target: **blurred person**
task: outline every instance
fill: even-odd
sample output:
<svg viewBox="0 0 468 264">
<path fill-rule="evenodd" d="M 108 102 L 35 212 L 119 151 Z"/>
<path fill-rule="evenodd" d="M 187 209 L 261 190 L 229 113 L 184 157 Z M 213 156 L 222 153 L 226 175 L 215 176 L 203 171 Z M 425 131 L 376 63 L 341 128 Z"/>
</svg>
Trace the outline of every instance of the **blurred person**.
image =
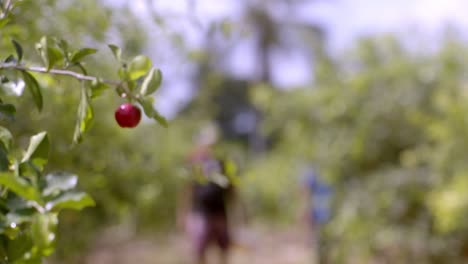
<svg viewBox="0 0 468 264">
<path fill-rule="evenodd" d="M 321 239 L 322 227 L 330 220 L 330 204 L 332 192 L 332 188 L 320 178 L 315 170 L 311 168 L 306 168 L 301 175 L 301 182 L 302 192 L 305 202 L 304 210 L 302 212 L 306 227 L 308 231 L 307 234 L 307 241 L 312 249 L 313 257 L 312 255 L 313 263 L 323 263 L 323 261 L 320 257 L 320 249 L 323 245 Z"/>
<path fill-rule="evenodd" d="M 188 156 L 188 163 L 190 167 L 190 183 L 182 194 L 183 196 L 183 203 L 179 209 L 178 218 L 179 226 L 183 226 L 189 236 L 190 242 L 193 252 L 193 256 L 195 264 L 205 264 L 208 250 L 210 246 L 214 245 L 218 247 L 220 254 L 220 264 L 226 264 L 228 261 L 228 257 L 232 242 L 231 235 L 231 230 L 228 219 L 228 208 L 234 194 L 234 185 L 232 171 L 229 161 L 217 158 L 213 151 L 213 145 L 216 141 L 216 134 L 211 128 L 202 131 L 201 135 L 197 139 L 198 146 Z"/>
</svg>

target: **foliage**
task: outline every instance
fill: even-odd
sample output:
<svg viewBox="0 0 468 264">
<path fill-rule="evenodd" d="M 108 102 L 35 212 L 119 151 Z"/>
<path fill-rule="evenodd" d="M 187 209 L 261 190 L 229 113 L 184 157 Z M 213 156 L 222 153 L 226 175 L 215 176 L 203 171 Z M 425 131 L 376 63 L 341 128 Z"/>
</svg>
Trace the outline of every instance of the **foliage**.
<svg viewBox="0 0 468 264">
<path fill-rule="evenodd" d="M 78 176 L 65 172 L 45 172 L 49 156 L 50 142 L 47 132 L 41 132 L 31 137 L 27 149 L 23 152 L 16 148 L 14 133 L 2 125 L 0 148 L 0 179 L 1 193 L 0 202 L 1 206 L 0 223 L 0 256 L 2 263 L 41 263 L 43 257 L 48 256 L 54 251 L 59 212 L 66 209 L 80 210 L 86 207 L 95 205 L 94 200 L 87 194 L 76 190 Z M 37 110 L 42 111 L 48 102 L 44 101 L 42 83 L 47 80 L 58 80 L 60 76 L 67 76 L 79 81 L 80 98 L 76 115 L 76 122 L 73 139 L 74 144 L 81 142 L 84 133 L 88 131 L 94 116 L 92 101 L 101 95 L 104 90 L 114 87 L 118 95 L 131 102 L 138 102 L 143 108 L 147 116 L 156 119 L 161 125 L 166 125 L 166 120 L 153 108 L 151 94 L 157 90 L 161 83 L 161 72 L 152 66 L 151 61 L 146 56 L 138 55 L 127 62 L 122 56 L 121 49 L 114 45 L 108 45 L 119 64 L 119 81 L 113 81 L 89 75 L 84 63 L 88 56 L 92 55 L 98 51 L 92 48 L 73 49 L 66 40 L 43 36 L 35 46 L 43 66 L 32 66 L 35 60 L 29 60 L 21 44 L 13 38 L 11 42 L 16 54 L 7 56 L 0 64 L 1 93 L 0 108 L 2 120 L 15 124 L 17 109 L 14 102 L 19 103 L 14 94 L 22 95 L 23 87 L 27 90 Z M 13 36 L 12 29 L 26 4 L 20 1 L 0 1 L 0 21 L 3 40 Z M 51 79 L 44 79 L 37 73 L 47 75 Z M 27 123 L 31 121 L 24 118 L 23 122 Z"/>
<path fill-rule="evenodd" d="M 323 242 L 330 247 L 324 247 L 322 253 L 331 263 L 370 263 L 374 261 L 433 263 L 461 263 L 465 261 L 468 235 L 464 218 L 466 214 L 466 83 L 465 73 L 468 67 L 463 59 L 467 51 L 456 38 L 448 37 L 440 51 L 433 53 L 414 53 L 393 37 L 383 36 L 379 38 L 362 39 L 347 56 L 339 59 L 328 58 L 326 71 L 315 73 L 320 77 L 313 88 L 296 90 L 286 93 L 259 87 L 251 93 L 254 102 L 266 113 L 262 131 L 268 135 L 275 135 L 276 141 L 263 164 L 252 164 L 258 174 L 250 177 L 259 179 L 269 177 L 280 168 L 287 169 L 290 176 L 290 184 L 296 181 L 300 166 L 307 164 L 313 165 L 323 177 L 335 186 L 336 190 L 333 220 L 324 227 Z M 259 184 L 259 189 L 284 188 L 285 183 L 276 179 L 266 186 Z M 276 191 L 287 196 L 288 190 Z"/>
</svg>

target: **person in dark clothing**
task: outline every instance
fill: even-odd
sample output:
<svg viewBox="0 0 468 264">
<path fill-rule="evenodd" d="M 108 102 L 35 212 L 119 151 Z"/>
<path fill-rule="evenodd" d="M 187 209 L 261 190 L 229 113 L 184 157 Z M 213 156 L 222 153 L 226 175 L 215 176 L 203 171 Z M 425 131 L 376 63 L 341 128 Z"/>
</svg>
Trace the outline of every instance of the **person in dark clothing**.
<svg viewBox="0 0 468 264">
<path fill-rule="evenodd" d="M 233 192 L 233 185 L 226 174 L 224 161 L 214 158 L 209 149 L 201 148 L 192 153 L 189 158 L 189 162 L 193 179 L 191 181 L 187 195 L 190 200 L 188 206 L 191 208 L 186 208 L 186 217 L 185 227 L 190 237 L 193 251 L 197 264 L 204 264 L 208 248 L 214 244 L 220 249 L 220 263 L 227 264 L 227 258 L 231 243 L 230 231 L 228 220 L 228 204 Z"/>
<path fill-rule="evenodd" d="M 225 263 L 227 254 L 231 243 L 226 208 L 226 197 L 228 193 L 228 189 L 221 187 L 215 183 L 211 183 L 198 184 L 194 184 L 192 193 L 193 207 L 192 216 L 199 219 L 194 221 L 199 224 L 192 229 L 196 256 L 197 254 L 198 263 L 204 263 L 205 254 L 209 246 L 213 243 L 217 245 L 221 251 L 222 262 Z"/>
</svg>

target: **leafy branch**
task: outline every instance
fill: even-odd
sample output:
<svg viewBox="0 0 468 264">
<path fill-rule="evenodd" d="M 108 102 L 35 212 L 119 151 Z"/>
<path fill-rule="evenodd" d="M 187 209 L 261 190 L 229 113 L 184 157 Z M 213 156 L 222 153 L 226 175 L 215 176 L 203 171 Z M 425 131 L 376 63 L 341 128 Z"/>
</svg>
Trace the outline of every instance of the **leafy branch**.
<svg viewBox="0 0 468 264">
<path fill-rule="evenodd" d="M 59 212 L 66 210 L 78 210 L 95 205 L 95 201 L 87 194 L 78 189 L 78 176 L 67 172 L 46 172 L 50 148 L 50 142 L 46 130 L 31 137 L 27 149 L 21 150 L 14 146 L 14 136 L 7 127 L 0 126 L 0 263 L 21 263 L 38 264 L 43 263 L 43 258 L 51 255 L 55 247 Z M 73 137 L 74 144 L 81 141 L 83 135 L 89 128 L 93 118 L 92 100 L 101 95 L 105 89 L 114 88 L 118 95 L 128 101 L 140 105 L 147 116 L 166 126 L 166 121 L 154 108 L 152 95 L 161 85 L 162 75 L 159 69 L 153 66 L 151 60 L 142 54 L 127 61 L 123 60 L 121 49 L 114 45 L 108 46 L 119 63 L 118 70 L 119 80 L 108 80 L 87 72 L 84 61 L 88 56 L 95 54 L 98 50 L 91 48 L 71 49 L 66 41 L 54 38 L 42 37 L 35 47 L 43 63 L 33 64 L 25 59 L 22 46 L 15 40 L 11 41 L 16 53 L 0 59 L 0 118 L 15 119 L 16 105 L 3 101 L 3 99 L 14 100 L 14 98 L 5 96 L 3 92 L 25 88 L 32 95 L 32 99 L 38 110 L 42 110 L 44 103 L 41 86 L 34 73 L 45 74 L 54 79 L 58 76 L 75 78 L 80 84 L 80 97 L 77 105 L 75 131 Z M 15 21 L 11 11 L 23 1 L 0 0 L 0 30 L 11 21 Z"/>
<path fill-rule="evenodd" d="M 132 103 L 136 102 L 142 107 L 147 117 L 155 120 L 163 126 L 167 126 L 167 121 L 154 107 L 152 94 L 158 90 L 162 81 L 162 72 L 157 68 L 153 67 L 150 59 L 143 55 L 139 55 L 127 61 L 122 58 L 122 52 L 120 48 L 114 45 L 108 45 L 115 58 L 119 62 L 118 75 L 121 80 L 111 80 L 89 75 L 82 61 L 89 56 L 95 54 L 98 50 L 91 48 L 83 48 L 72 51 L 66 41 L 53 38 L 42 37 L 35 47 L 42 60 L 44 66 L 26 66 L 23 61 L 23 48 L 17 41 L 11 40 L 17 55 L 10 55 L 0 63 L 0 71 L 1 87 L 10 84 L 13 88 L 18 82 L 18 77 L 14 76 L 15 80 L 10 80 L 8 75 L 1 73 L 9 71 L 16 71 L 21 72 L 22 80 L 31 94 L 38 110 L 42 110 L 43 102 L 42 94 L 39 83 L 31 73 L 37 73 L 71 77 L 81 82 L 81 97 L 77 113 L 77 121 L 73 139 L 74 143 L 80 142 L 83 134 L 87 131 L 93 119 L 92 99 L 101 95 L 103 91 L 113 86 L 119 96 Z M 81 73 L 69 69 L 74 66 L 80 69 Z"/>
</svg>

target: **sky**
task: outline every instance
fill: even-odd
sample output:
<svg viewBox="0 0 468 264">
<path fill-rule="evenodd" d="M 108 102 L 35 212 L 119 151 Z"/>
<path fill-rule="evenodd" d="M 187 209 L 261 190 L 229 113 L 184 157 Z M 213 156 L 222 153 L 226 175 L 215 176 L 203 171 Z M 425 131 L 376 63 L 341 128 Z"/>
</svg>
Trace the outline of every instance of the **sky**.
<svg viewBox="0 0 468 264">
<path fill-rule="evenodd" d="M 411 41 L 415 34 L 425 37 L 432 41 L 436 42 L 446 25 L 451 24 L 459 28 L 461 32 L 468 32 L 468 17 L 465 12 L 468 8 L 468 0 L 317 0 L 307 1 L 291 16 L 284 7 L 275 7 L 272 11 L 277 17 L 311 23 L 318 23 L 326 29 L 329 49 L 333 52 L 344 50 L 352 44 L 354 39 L 360 36 L 386 32 L 393 32 L 405 37 Z M 224 18 L 237 19 L 242 13 L 242 2 L 251 0 L 195 0 L 195 7 L 189 5 L 190 0 L 153 0 L 154 10 L 166 14 L 181 15 L 180 28 L 189 44 L 194 47 L 200 46 L 202 40 L 199 33 L 194 27 L 192 23 L 184 23 L 188 13 L 198 18 L 202 26 L 208 25 L 212 21 Z M 157 106 L 162 112 L 170 117 L 174 115 L 179 107 L 189 100 L 191 95 L 191 85 L 187 75 L 193 70 L 183 62 L 175 62 L 169 57 L 170 64 L 161 59 L 161 70 L 167 75 L 165 87 L 161 88 L 160 96 L 164 98 Z M 275 52 L 273 56 L 273 80 L 278 87 L 297 86 L 311 81 L 310 61 L 300 52 L 285 53 Z M 257 69 L 254 57 L 252 40 L 245 40 L 239 44 L 231 55 L 226 57 L 226 66 L 234 76 L 245 78 L 253 77 Z M 148 0 L 105 0 L 116 6 L 130 3 L 133 10 L 144 20 L 151 21 L 151 17 L 146 4 Z"/>
<path fill-rule="evenodd" d="M 321 8 L 314 12 L 312 6 L 308 9 L 303 9 L 302 19 L 321 20 L 331 32 L 331 44 L 340 47 L 347 45 L 354 38 L 359 35 L 376 33 L 381 32 L 391 32 L 410 33 L 415 30 L 425 34 L 439 34 L 446 24 L 449 23 L 456 25 L 462 29 L 468 29 L 468 18 L 465 11 L 468 10 L 468 1 L 464 0 L 333 0 L 338 4 L 321 4 Z M 312 18 L 311 14 L 315 14 L 316 18 Z"/>
</svg>

